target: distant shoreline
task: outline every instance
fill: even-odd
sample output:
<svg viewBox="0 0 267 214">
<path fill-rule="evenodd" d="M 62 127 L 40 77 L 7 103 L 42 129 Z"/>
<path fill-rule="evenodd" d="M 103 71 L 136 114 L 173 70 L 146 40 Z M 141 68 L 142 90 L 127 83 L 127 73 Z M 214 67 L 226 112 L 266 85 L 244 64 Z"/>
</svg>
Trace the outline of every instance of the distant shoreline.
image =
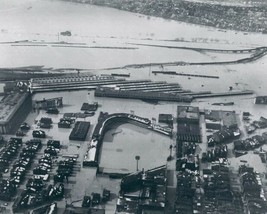
<svg viewBox="0 0 267 214">
<path fill-rule="evenodd" d="M 263 5 L 256 6 L 238 5 L 231 5 L 205 2 L 177 0 L 171 0 L 167 2 L 160 2 L 156 0 L 131 0 L 126 2 L 122 0 L 101 0 L 103 1 L 95 0 L 59 0 L 62 1 L 86 4 L 108 7 L 149 16 L 160 17 L 168 20 L 181 21 L 187 23 L 195 24 L 210 27 L 214 27 L 219 29 L 240 31 L 243 32 L 250 32 L 267 33 L 267 29 L 265 21 L 267 18 L 267 6 Z"/>
</svg>

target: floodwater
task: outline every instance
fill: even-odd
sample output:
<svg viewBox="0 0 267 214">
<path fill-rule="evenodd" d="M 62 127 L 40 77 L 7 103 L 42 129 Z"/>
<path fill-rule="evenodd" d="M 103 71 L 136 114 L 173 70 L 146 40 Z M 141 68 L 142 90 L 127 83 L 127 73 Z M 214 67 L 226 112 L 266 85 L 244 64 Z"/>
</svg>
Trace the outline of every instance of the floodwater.
<svg viewBox="0 0 267 214">
<path fill-rule="evenodd" d="M 161 18 L 151 17 L 113 9 L 61 1 L 39 0 L 11 0 L 9 1 L 0 1 L 0 67 L 15 67 L 39 65 L 48 68 L 74 68 L 87 69 L 94 74 L 105 73 L 130 73 L 132 79 L 150 79 L 157 81 L 179 82 L 185 89 L 190 89 L 194 91 L 205 91 L 209 90 L 219 92 L 229 90 L 230 86 L 239 90 L 254 90 L 257 95 L 265 94 L 267 87 L 265 83 L 267 79 L 267 55 L 254 62 L 245 64 L 192 66 L 153 66 L 142 68 L 132 68 L 112 70 L 105 70 L 104 68 L 122 67 L 126 65 L 152 63 L 161 63 L 183 61 L 187 62 L 228 61 L 249 57 L 249 54 L 238 54 L 203 52 L 189 50 L 142 46 L 135 44 L 160 45 L 182 47 L 189 47 L 223 49 L 242 49 L 266 46 L 267 34 L 249 33 L 222 30 L 208 27 L 167 20 Z M 169 70 L 181 73 L 211 75 L 219 76 L 220 79 L 191 78 L 179 76 L 151 75 L 152 70 Z M 72 36 L 61 36 L 59 32 L 71 30 Z M 128 49 L 113 49 L 118 47 Z M 14 43 L 21 40 L 25 42 Z M 45 45 L 43 46 L 30 46 L 32 45 Z M 70 43 L 66 45 L 61 42 Z"/>
<path fill-rule="evenodd" d="M 121 11 L 114 9 L 61 1 L 39 0 L 26 0 L 24 1 L 14 0 L 0 2 L 0 56 L 0 67 L 16 67 L 36 65 L 43 66 L 47 68 L 65 68 L 98 69 L 120 67 L 133 64 L 154 63 L 162 63 L 179 61 L 192 62 L 227 61 L 248 57 L 246 54 L 234 54 L 202 53 L 190 50 L 173 49 L 139 46 L 132 43 L 171 45 L 175 46 L 196 47 L 212 48 L 235 49 L 255 47 L 264 45 L 267 39 L 266 35 L 250 33 L 246 35 L 242 32 L 224 31 L 208 27 L 167 20 L 160 18 L 152 17 Z M 72 36 L 62 36 L 59 32 L 71 31 Z M 3 43 L 6 42 L 14 42 L 16 41 L 25 41 L 22 43 Z M 183 42 L 163 41 L 161 40 L 178 40 Z M 67 42 L 72 44 L 66 45 L 62 44 L 62 42 Z M 57 45 L 53 43 L 61 43 L 61 46 Z M 113 49 L 118 47 L 127 49 Z M 33 46 L 37 44 L 42 46 Z"/>
<path fill-rule="evenodd" d="M 135 157 L 137 155 L 141 157 L 138 163 L 138 170 L 146 170 L 154 168 L 158 166 L 165 165 L 167 158 L 170 154 L 169 150 L 169 146 L 173 143 L 171 139 L 167 136 L 162 135 L 131 124 L 118 124 L 106 133 L 104 138 L 103 143 L 100 162 L 100 167 L 103 167 L 103 172 L 108 173 L 131 173 L 136 171 L 137 169 Z"/>
</svg>

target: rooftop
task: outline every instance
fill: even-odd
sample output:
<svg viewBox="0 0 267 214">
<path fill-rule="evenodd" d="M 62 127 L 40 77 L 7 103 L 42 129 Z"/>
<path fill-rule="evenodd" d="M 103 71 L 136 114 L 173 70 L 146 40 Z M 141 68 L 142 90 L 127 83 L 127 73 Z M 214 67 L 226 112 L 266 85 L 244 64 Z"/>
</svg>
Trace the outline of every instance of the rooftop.
<svg viewBox="0 0 267 214">
<path fill-rule="evenodd" d="M 222 121 L 223 126 L 228 127 L 229 127 L 233 126 L 237 124 L 237 120 L 236 113 L 234 111 L 230 111 L 214 110 L 205 110 L 205 118 L 212 121 Z"/>
<path fill-rule="evenodd" d="M 4 97 L 0 102 L 0 123 L 4 123 L 8 121 L 20 106 L 21 104 L 27 96 L 27 94 L 26 93 L 20 94 L 22 93 L 13 93 Z"/>
<path fill-rule="evenodd" d="M 177 110 L 178 114 L 177 112 L 178 116 L 177 114 L 178 119 L 188 119 L 199 120 L 199 109 L 198 107 L 188 106 L 178 106 Z"/>
<path fill-rule="evenodd" d="M 91 81 L 99 81 L 112 80 L 116 79 L 112 76 L 93 76 L 89 74 L 84 73 L 82 74 L 69 74 L 62 76 L 50 77 L 36 78 L 32 78 L 31 80 L 31 84 L 33 85 L 38 84 L 36 85 L 49 84 L 57 83 L 72 82 L 77 82 L 84 81 L 82 82 Z"/>
</svg>

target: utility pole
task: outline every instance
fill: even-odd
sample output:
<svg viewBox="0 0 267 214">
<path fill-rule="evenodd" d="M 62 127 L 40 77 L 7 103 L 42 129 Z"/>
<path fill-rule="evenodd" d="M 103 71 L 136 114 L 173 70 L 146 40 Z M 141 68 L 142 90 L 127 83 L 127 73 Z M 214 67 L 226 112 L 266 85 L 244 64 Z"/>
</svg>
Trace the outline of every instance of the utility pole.
<svg viewBox="0 0 267 214">
<path fill-rule="evenodd" d="M 172 153 L 173 145 L 172 144 L 169 146 L 170 154 L 167 159 L 167 161 L 171 161 L 173 158 L 172 157 Z"/>
</svg>

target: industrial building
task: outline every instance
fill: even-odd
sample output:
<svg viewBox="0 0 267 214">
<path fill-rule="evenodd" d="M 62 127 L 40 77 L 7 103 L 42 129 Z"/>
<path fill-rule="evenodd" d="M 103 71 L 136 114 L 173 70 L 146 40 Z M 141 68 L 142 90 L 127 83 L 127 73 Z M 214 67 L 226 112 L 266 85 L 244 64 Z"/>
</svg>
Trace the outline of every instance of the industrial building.
<svg viewBox="0 0 267 214">
<path fill-rule="evenodd" d="M 139 99 L 147 101 L 164 101 L 183 102 L 187 102 L 187 103 L 192 101 L 192 96 L 181 94 L 164 93 L 158 92 L 139 91 L 119 90 L 118 90 L 107 88 L 101 87 L 103 88 L 97 88 L 95 92 L 95 96 L 100 97 L 112 97 L 116 98 L 133 99 Z"/>
<path fill-rule="evenodd" d="M 173 118 L 172 114 L 159 114 L 159 115 L 158 119 L 159 123 L 164 123 L 170 126 L 171 127 L 173 127 Z"/>
<path fill-rule="evenodd" d="M 25 119 L 29 112 L 31 111 L 32 107 L 32 99 L 30 94 L 28 93 L 20 93 L 14 92 L 5 96 L 0 102 L 0 133 L 3 134 L 14 134 L 20 125 Z"/>
<path fill-rule="evenodd" d="M 205 117 L 206 127 L 209 129 L 215 129 L 219 130 L 223 128 L 237 128 L 238 126 L 238 124 L 236 114 L 234 111 L 230 111 L 214 110 L 205 110 Z"/>
<path fill-rule="evenodd" d="M 33 108 L 36 109 L 42 109 L 55 108 L 62 107 L 63 105 L 63 99 L 62 97 L 59 97 L 50 99 L 37 100 L 33 101 Z"/>
<path fill-rule="evenodd" d="M 55 91 L 73 90 L 82 89 L 89 89 L 87 88 L 93 89 L 100 85 L 106 85 L 120 83 L 126 81 L 123 79 L 119 79 L 112 76 L 94 76 L 87 74 L 71 74 L 69 75 L 60 76 L 54 77 L 36 78 L 32 78 L 30 81 L 30 88 L 31 92 L 36 93 L 34 92 Z"/>
<path fill-rule="evenodd" d="M 200 129 L 199 122 L 200 116 L 199 109 L 198 107 L 186 106 L 178 106 L 177 111 L 177 139 L 178 141 L 187 142 L 196 142 L 200 143 L 201 141 Z"/>
</svg>

